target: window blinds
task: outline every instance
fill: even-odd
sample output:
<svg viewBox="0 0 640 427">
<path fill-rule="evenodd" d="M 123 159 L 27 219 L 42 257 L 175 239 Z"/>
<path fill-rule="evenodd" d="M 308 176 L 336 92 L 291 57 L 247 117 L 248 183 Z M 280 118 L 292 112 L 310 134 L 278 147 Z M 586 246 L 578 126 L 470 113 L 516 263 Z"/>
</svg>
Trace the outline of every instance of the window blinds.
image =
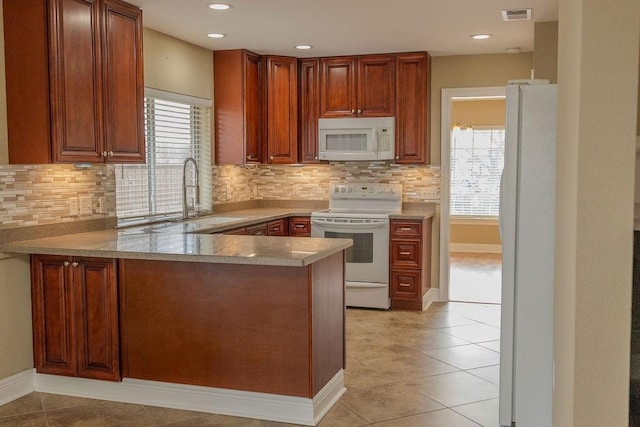
<svg viewBox="0 0 640 427">
<path fill-rule="evenodd" d="M 151 219 L 182 214 L 182 197 L 183 163 L 189 157 L 195 158 L 199 168 L 200 210 L 210 210 L 212 197 L 211 172 L 210 101 L 161 91 L 146 89 L 145 93 L 144 108 L 144 118 L 147 164 L 123 164 L 115 166 L 116 182 L 116 212 L 119 222 L 135 219 Z M 187 172 L 188 180 L 193 175 L 190 167 Z"/>
<path fill-rule="evenodd" d="M 505 132 L 503 127 L 493 127 L 489 128 L 476 128 L 464 130 L 457 129 L 452 132 L 451 142 L 451 184 L 450 211 L 452 216 L 492 217 L 499 215 L 499 191 L 501 174 L 504 164 Z"/>
</svg>

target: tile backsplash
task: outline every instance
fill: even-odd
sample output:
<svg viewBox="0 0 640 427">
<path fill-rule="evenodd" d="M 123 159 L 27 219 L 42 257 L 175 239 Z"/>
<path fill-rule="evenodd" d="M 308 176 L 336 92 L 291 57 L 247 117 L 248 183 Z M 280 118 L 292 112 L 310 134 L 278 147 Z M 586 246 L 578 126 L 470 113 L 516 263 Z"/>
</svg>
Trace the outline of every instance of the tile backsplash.
<svg viewBox="0 0 640 427">
<path fill-rule="evenodd" d="M 0 165 L 0 227 L 15 227 L 74 221 L 79 220 L 107 218 L 115 212 L 115 180 L 112 166 L 96 165 L 89 169 L 77 169 L 72 165 Z M 91 213 L 71 215 L 72 197 L 77 202 L 75 206 L 79 208 L 79 196 L 89 196 L 91 201 Z M 99 213 L 100 198 L 106 198 L 105 213 Z"/>
<path fill-rule="evenodd" d="M 362 182 L 401 183 L 403 187 L 403 201 L 408 202 L 440 202 L 440 168 L 423 165 L 396 165 L 389 162 L 336 162 L 329 164 L 305 165 L 213 166 L 212 173 L 214 211 L 215 204 L 256 200 L 328 200 L 328 188 L 330 182 Z M 115 217 L 115 174 L 113 165 L 95 165 L 88 169 L 77 169 L 72 165 L 0 165 L 0 228 L 17 227 Z M 72 214 L 73 200 L 78 201 L 80 196 L 89 196 L 91 201 L 91 214 Z M 100 199 L 107 201 L 101 212 Z"/>
<path fill-rule="evenodd" d="M 339 182 L 399 183 L 403 185 L 403 202 L 439 202 L 440 196 L 440 168 L 421 165 L 398 165 L 387 162 L 347 162 L 317 165 L 292 166 L 276 165 L 268 165 L 260 166 L 257 181 L 257 198 L 265 200 L 280 199 L 328 200 L 329 183 Z"/>
</svg>

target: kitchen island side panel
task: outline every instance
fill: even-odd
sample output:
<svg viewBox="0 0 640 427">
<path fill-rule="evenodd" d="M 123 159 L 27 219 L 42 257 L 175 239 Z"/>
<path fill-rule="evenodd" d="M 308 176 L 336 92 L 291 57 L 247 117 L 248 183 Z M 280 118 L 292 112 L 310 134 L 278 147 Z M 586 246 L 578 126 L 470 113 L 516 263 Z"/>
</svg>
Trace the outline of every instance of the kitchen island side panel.
<svg viewBox="0 0 640 427">
<path fill-rule="evenodd" d="M 339 370 L 345 368 L 345 350 L 346 346 L 345 321 L 344 250 L 313 264 L 311 268 L 312 282 L 312 338 L 313 392 L 314 396 L 332 379 Z"/>
<path fill-rule="evenodd" d="M 310 344 L 309 267 L 292 267 L 174 262 L 143 260 L 120 260 L 121 304 L 124 377 L 312 398 Z"/>
</svg>

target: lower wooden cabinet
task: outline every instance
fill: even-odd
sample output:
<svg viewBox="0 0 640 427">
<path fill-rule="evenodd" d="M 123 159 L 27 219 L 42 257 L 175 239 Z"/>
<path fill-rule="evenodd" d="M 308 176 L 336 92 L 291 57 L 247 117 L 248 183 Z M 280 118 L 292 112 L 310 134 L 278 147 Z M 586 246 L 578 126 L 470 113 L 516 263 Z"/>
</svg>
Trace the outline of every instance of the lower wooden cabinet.
<svg viewBox="0 0 640 427">
<path fill-rule="evenodd" d="M 423 220 L 405 219 L 392 219 L 390 226 L 390 295 L 392 308 L 422 310 L 424 296 L 430 288 L 431 229 L 432 217 Z"/>
<path fill-rule="evenodd" d="M 293 237 L 311 237 L 311 226 L 310 217 L 300 216 L 298 217 L 289 217 L 289 235 Z"/>
<path fill-rule="evenodd" d="M 37 372 L 42 373 L 107 380 L 119 381 L 121 377 L 120 372 L 116 264 L 114 259 L 49 255 L 32 255 L 31 260 L 32 301 L 34 346 L 34 361 Z"/>
</svg>

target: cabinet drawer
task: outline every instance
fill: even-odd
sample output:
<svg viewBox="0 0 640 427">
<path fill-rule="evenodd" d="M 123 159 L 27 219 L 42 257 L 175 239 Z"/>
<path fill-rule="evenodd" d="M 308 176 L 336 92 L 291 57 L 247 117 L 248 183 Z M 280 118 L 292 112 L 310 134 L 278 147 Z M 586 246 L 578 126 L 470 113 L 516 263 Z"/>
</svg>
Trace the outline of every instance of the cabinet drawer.
<svg viewBox="0 0 640 427">
<path fill-rule="evenodd" d="M 394 268 L 398 267 L 403 268 L 421 268 L 421 245 L 419 240 L 391 240 L 391 266 Z"/>
<path fill-rule="evenodd" d="M 391 237 L 420 237 L 422 234 L 422 221 L 397 221 L 393 220 L 395 221 L 391 221 L 390 227 L 391 227 L 390 231 Z"/>
<path fill-rule="evenodd" d="M 421 297 L 420 293 L 421 275 L 420 270 L 407 271 L 403 270 L 391 270 L 390 296 L 391 298 L 406 299 L 417 299 Z"/>
<path fill-rule="evenodd" d="M 290 236 L 299 237 L 310 237 L 311 233 L 311 225 L 309 217 L 291 217 L 289 220 L 289 230 Z"/>
<path fill-rule="evenodd" d="M 247 226 L 246 229 L 246 235 L 256 235 L 260 236 L 260 235 L 264 236 L 267 235 L 268 231 L 267 223 L 261 223 L 263 224 L 259 224 L 251 226 Z"/>
<path fill-rule="evenodd" d="M 222 232 L 222 234 L 227 235 L 243 235 L 247 234 L 246 232 L 246 228 L 244 227 L 239 227 L 241 228 L 236 228 L 228 230 Z"/>
<path fill-rule="evenodd" d="M 284 219 L 278 219 L 280 220 L 271 221 L 267 224 L 268 232 L 268 236 L 288 236 L 288 222 Z"/>
</svg>

